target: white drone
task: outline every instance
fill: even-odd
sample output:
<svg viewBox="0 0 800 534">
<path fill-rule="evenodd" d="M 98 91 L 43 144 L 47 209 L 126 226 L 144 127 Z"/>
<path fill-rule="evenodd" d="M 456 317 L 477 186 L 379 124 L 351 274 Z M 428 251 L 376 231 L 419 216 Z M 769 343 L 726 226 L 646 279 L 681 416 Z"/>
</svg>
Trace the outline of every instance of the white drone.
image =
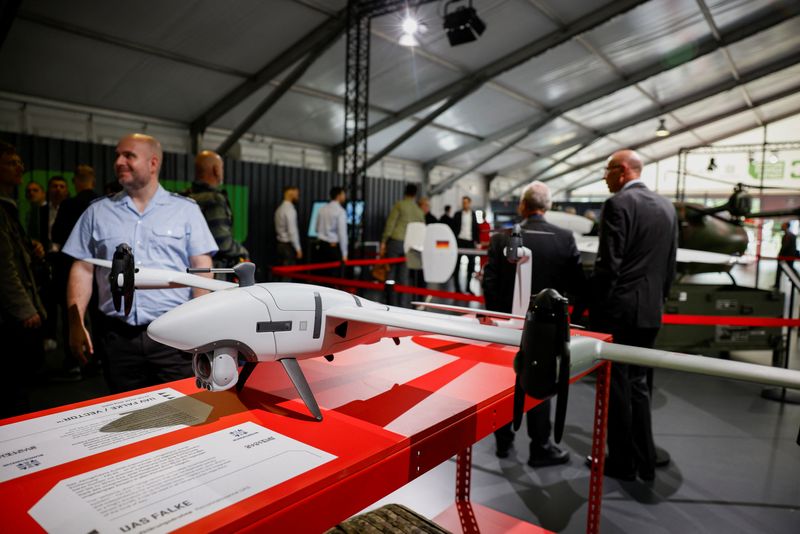
<svg viewBox="0 0 800 534">
<path fill-rule="evenodd" d="M 116 305 L 124 298 L 127 308 L 134 297 L 134 288 L 200 287 L 213 292 L 184 303 L 153 321 L 146 331 L 153 340 L 192 354 L 197 386 L 210 391 L 224 391 L 236 386 L 240 389 L 258 362 L 279 360 L 312 415 L 321 421 L 322 414 L 298 362 L 303 359 L 324 356 L 330 361 L 335 353 L 357 345 L 374 343 L 387 336 L 399 344 L 399 337 L 420 334 L 437 334 L 518 347 L 524 365 L 517 383 L 538 399 L 559 393 L 556 424 L 557 434 L 562 430 L 569 377 L 583 372 L 600 360 L 604 360 L 706 374 L 792 388 L 800 388 L 800 372 L 763 366 L 603 342 L 590 337 L 570 336 L 565 300 L 552 290 L 545 290 L 532 300 L 525 316 L 469 309 L 482 317 L 462 317 L 383 305 L 339 290 L 307 284 L 253 282 L 254 264 L 245 262 L 232 269 L 241 280 L 239 284 L 160 269 L 135 269 L 130 249 L 120 245 L 112 260 L 84 259 L 108 272 Z M 246 361 L 240 374 L 238 360 L 240 356 Z"/>
</svg>

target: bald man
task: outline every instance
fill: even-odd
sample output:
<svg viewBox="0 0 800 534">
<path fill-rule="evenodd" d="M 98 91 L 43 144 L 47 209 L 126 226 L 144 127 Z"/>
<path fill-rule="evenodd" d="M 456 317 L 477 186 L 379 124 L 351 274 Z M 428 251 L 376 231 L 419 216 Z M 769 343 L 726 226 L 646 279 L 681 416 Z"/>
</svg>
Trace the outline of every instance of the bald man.
<svg viewBox="0 0 800 534">
<path fill-rule="evenodd" d="M 621 150 L 613 154 L 608 162 L 604 178 L 612 195 L 603 205 L 600 227 L 599 247 L 591 282 L 592 293 L 591 322 L 593 330 L 610 333 L 616 343 L 652 348 L 661 325 L 663 306 L 675 274 L 678 225 L 674 208 L 668 200 L 647 188 L 640 178 L 643 166 L 641 158 L 633 150 Z M 650 392 L 646 381 L 647 369 L 639 366 L 616 364 L 612 366 L 608 427 L 608 458 L 605 464 L 606 475 L 625 480 L 635 480 L 637 475 L 644 480 L 654 479 L 655 458 L 650 409 Z"/>
<path fill-rule="evenodd" d="M 111 260 L 117 246 L 126 242 L 133 250 L 137 267 L 154 267 L 184 271 L 188 267 L 212 267 L 211 257 L 218 249 L 196 202 L 181 195 L 168 193 L 159 183 L 158 178 L 163 156 L 161 145 L 155 138 L 140 133 L 122 137 L 116 148 L 115 173 L 123 190 L 115 195 L 99 199 L 91 204 L 80 217 L 63 248 L 64 253 L 76 259 L 95 258 Z M 105 377 L 112 393 L 155 385 L 193 375 L 190 356 L 151 340 L 146 333 L 147 326 L 156 318 L 191 298 L 192 292 L 189 288 L 140 291 L 136 293 L 130 314 L 115 310 L 107 277 L 109 270 L 97 268 L 97 279 L 99 316 L 101 324 L 99 330 L 105 356 L 103 363 Z M 75 261 L 70 271 L 67 294 L 70 346 L 73 355 L 83 364 L 94 351 L 93 342 L 84 321 L 93 286 L 94 267 L 88 263 Z M 194 290 L 196 297 L 204 291 Z"/>
<path fill-rule="evenodd" d="M 224 167 L 222 159 L 216 152 L 206 150 L 199 153 L 195 159 L 195 179 L 187 194 L 198 203 L 219 249 L 214 258 L 214 267 L 231 267 L 244 260 L 249 259 L 249 253 L 244 246 L 233 239 L 232 232 L 232 212 L 225 191 L 220 188 L 224 180 Z"/>
</svg>

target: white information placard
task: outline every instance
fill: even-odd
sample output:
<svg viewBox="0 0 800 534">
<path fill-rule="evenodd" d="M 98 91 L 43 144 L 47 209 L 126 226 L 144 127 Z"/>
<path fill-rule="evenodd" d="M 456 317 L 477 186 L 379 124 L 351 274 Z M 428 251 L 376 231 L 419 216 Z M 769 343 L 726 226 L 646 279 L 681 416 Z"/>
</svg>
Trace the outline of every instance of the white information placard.
<svg viewBox="0 0 800 534">
<path fill-rule="evenodd" d="M 6 481 L 94 454 L 170 432 L 177 429 L 205 422 L 213 407 L 170 388 L 165 388 L 151 392 L 105 402 L 7 425 L 0 428 L 0 482 Z"/>
<path fill-rule="evenodd" d="M 330 454 L 251 422 L 238 425 L 61 481 L 28 512 L 48 532 L 85 534 L 89 532 L 104 533 L 144 533 L 167 532 L 202 518 L 336 458 Z"/>
</svg>

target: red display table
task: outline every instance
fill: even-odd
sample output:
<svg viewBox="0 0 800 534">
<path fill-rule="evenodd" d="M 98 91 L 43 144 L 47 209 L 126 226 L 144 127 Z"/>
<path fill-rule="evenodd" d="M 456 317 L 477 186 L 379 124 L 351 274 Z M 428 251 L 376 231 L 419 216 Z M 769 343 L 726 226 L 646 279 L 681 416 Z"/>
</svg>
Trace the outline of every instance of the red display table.
<svg viewBox="0 0 800 534">
<path fill-rule="evenodd" d="M 98 402 L 110 406 L 125 406 L 124 399 L 169 388 L 187 397 L 166 399 L 165 404 L 203 406 L 199 420 L 169 420 L 163 423 L 162 433 L 71 459 L 52 466 L 33 463 L 0 484 L 0 503 L 6 532 L 25 532 L 42 530 L 29 511 L 51 492 L 50 502 L 55 499 L 54 487 L 81 495 L 88 501 L 92 500 L 86 485 L 118 465 L 128 465 L 144 457 L 224 431 L 232 435 L 243 425 L 254 424 L 333 456 L 320 465 L 242 499 L 226 496 L 235 502 L 205 516 L 199 511 L 173 526 L 195 532 L 249 530 L 280 532 L 319 532 L 343 520 L 464 450 L 511 420 L 514 376 L 512 362 L 516 351 L 511 347 L 463 342 L 452 338 L 419 336 L 402 341 L 399 347 L 389 340 L 340 352 L 330 364 L 320 357 L 300 362 L 322 409 L 324 421 L 313 421 L 277 362 L 259 364 L 242 393 L 197 391 L 192 379 L 53 409 L 3 421 L 0 427 L 0 446 L 13 438 L 34 444 L 0 453 L 7 470 L 13 468 L 14 457 L 35 458 L 36 431 L 20 438 L 16 423 L 59 414 L 46 421 L 75 425 L 82 408 L 88 417 L 96 416 Z M 153 424 L 134 425 L 139 413 L 151 408 L 125 407 L 125 424 L 116 429 L 117 420 L 99 428 L 102 439 L 125 437 L 124 432 L 151 432 Z M 494 524 L 504 525 L 502 515 L 471 505 Z M 124 533 L 148 530 L 134 523 L 120 528 Z M 460 503 L 468 502 L 468 485 L 457 494 Z M 73 430 L 63 446 L 75 448 L 76 434 Z M 181 504 L 166 507 L 161 513 L 181 512 Z M 92 524 L 84 525 L 83 532 L 92 532 Z M 94 502 L 94 510 L 100 510 L 103 504 Z M 92 448 L 102 442 L 93 437 Z M 134 472 L 117 469 L 112 473 Z M 528 399 L 529 409 L 536 401 Z M 468 463 L 458 470 L 468 470 Z"/>
</svg>

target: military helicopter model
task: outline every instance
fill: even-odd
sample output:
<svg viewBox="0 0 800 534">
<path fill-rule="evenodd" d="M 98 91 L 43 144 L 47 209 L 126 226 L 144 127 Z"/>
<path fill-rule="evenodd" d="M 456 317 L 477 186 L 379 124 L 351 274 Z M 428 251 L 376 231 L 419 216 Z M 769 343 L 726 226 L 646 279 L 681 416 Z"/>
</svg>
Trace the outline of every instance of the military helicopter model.
<svg viewBox="0 0 800 534">
<path fill-rule="evenodd" d="M 725 203 L 714 207 L 705 207 L 697 204 L 682 202 L 674 202 L 679 221 L 679 247 L 741 256 L 746 251 L 749 240 L 744 227 L 746 219 L 789 216 L 800 216 L 800 209 L 760 212 L 752 212 L 752 196 L 747 192 L 749 188 L 766 189 L 783 189 L 766 186 L 753 186 L 739 183 L 734 186 L 734 191 Z M 684 264 L 679 267 L 681 274 L 692 274 L 706 272 L 720 272 L 720 267 L 706 264 Z M 706 176 L 692 175 L 706 180 L 721 181 Z M 728 272 L 733 265 L 728 265 L 723 271 Z M 722 217 L 721 213 L 727 213 L 729 217 Z"/>
</svg>

